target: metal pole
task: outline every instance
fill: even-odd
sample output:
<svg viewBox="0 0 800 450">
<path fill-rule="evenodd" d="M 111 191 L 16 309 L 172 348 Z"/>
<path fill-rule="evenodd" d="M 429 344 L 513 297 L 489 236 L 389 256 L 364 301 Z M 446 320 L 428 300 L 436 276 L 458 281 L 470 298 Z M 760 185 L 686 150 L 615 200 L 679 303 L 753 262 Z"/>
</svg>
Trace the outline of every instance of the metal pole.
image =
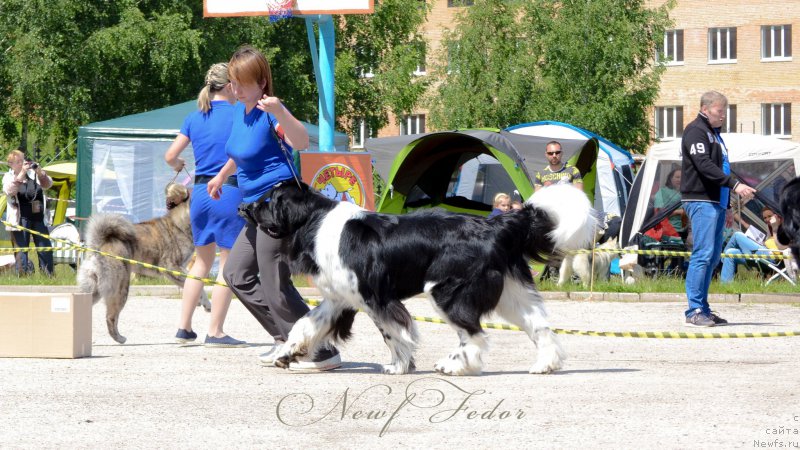
<svg viewBox="0 0 800 450">
<path fill-rule="evenodd" d="M 319 127 L 320 131 L 319 142 L 320 152 L 335 151 L 334 142 L 335 113 L 334 102 L 334 72 L 335 50 L 335 32 L 333 20 L 331 15 L 320 15 L 318 20 L 319 30 L 319 77 L 318 81 L 319 97 Z"/>
</svg>

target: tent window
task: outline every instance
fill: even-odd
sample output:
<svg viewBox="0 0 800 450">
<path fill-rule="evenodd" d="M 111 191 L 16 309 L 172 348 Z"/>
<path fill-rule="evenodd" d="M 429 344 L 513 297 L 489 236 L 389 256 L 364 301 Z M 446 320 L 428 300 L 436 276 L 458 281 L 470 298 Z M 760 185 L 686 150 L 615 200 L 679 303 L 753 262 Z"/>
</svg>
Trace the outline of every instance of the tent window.
<svg viewBox="0 0 800 450">
<path fill-rule="evenodd" d="M 792 55 L 791 46 L 791 25 L 769 25 L 761 27 L 761 56 L 762 60 L 770 61 L 791 60 Z"/>
<path fill-rule="evenodd" d="M 749 184 L 759 190 L 756 198 L 742 205 L 732 201 L 732 206 L 746 221 L 759 227 L 763 232 L 767 229 L 761 218 L 761 209 L 765 206 L 771 206 L 763 201 L 772 203 L 773 208 L 780 204 L 780 194 L 784 186 L 798 175 L 792 159 L 782 159 L 780 160 L 761 160 L 731 163 L 731 168 L 738 176 L 746 178 Z"/>
<path fill-rule="evenodd" d="M 708 34 L 708 59 L 710 63 L 725 63 L 736 62 L 737 54 L 736 48 L 737 44 L 736 38 L 737 30 L 734 26 L 729 28 L 710 28 Z"/>
<path fill-rule="evenodd" d="M 655 127 L 657 140 L 670 140 L 682 137 L 683 127 L 683 106 L 667 106 L 665 107 L 657 107 L 655 111 Z"/>
<path fill-rule="evenodd" d="M 400 130 L 400 135 L 407 135 L 414 134 L 425 133 L 425 114 L 418 114 L 416 115 L 407 115 L 402 117 L 401 125 Z"/>
<path fill-rule="evenodd" d="M 764 135 L 771 135 L 783 137 L 791 137 L 791 103 L 779 103 L 777 104 L 762 104 L 762 129 Z"/>
<path fill-rule="evenodd" d="M 447 189 L 446 198 L 460 198 L 465 200 L 483 203 L 488 206 L 493 204 L 493 199 L 496 194 L 501 192 L 509 194 L 514 200 L 522 200 L 519 196 L 515 197 L 516 189 L 513 181 L 499 162 L 489 155 L 482 154 L 466 161 L 458 167 L 452 175 Z"/>
<path fill-rule="evenodd" d="M 684 63 L 683 42 L 684 44 L 683 34 L 683 30 L 667 30 L 664 35 L 664 39 L 657 50 L 657 57 L 660 62 L 664 62 L 668 65 L 678 65 Z"/>
<path fill-rule="evenodd" d="M 721 132 L 728 133 L 734 133 L 738 132 L 737 119 L 737 106 L 729 104 L 727 110 L 725 123 L 723 124 Z"/>
</svg>

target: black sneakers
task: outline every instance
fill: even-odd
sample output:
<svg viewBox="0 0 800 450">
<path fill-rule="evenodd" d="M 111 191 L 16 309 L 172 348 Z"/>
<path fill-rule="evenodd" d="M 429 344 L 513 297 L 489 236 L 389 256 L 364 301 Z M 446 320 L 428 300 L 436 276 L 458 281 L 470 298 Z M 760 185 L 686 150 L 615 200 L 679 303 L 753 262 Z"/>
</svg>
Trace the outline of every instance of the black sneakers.
<svg viewBox="0 0 800 450">
<path fill-rule="evenodd" d="M 702 310 L 698 308 L 690 315 L 686 319 L 685 325 L 689 327 L 713 327 L 716 323 L 712 317 L 715 315 L 706 315 Z M 716 316 L 720 320 L 725 320 L 720 318 Z"/>
<path fill-rule="evenodd" d="M 296 361 L 291 362 L 288 369 L 292 371 L 326 371 L 336 369 L 342 365 L 341 357 L 337 349 L 324 347 L 317 351 L 317 352 L 313 359 L 308 357 L 300 358 Z"/>
<path fill-rule="evenodd" d="M 715 325 L 725 325 L 729 322 L 725 319 L 720 317 L 716 312 L 712 311 L 711 311 L 709 315 L 709 318 L 713 321 Z"/>
</svg>

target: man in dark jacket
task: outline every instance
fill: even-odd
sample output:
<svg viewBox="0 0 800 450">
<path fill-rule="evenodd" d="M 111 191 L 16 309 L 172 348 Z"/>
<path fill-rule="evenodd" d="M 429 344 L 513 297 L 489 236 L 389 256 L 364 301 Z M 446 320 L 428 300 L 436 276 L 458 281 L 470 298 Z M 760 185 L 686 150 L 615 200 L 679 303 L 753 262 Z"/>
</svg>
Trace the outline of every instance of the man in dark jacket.
<svg viewBox="0 0 800 450">
<path fill-rule="evenodd" d="M 712 312 L 708 303 L 708 293 L 713 271 L 720 260 L 723 242 L 723 228 L 731 189 L 746 201 L 757 191 L 732 177 L 726 148 L 718 131 L 724 122 L 728 103 L 727 98 L 719 92 L 711 91 L 702 95 L 699 115 L 684 130 L 681 147 L 682 163 L 681 195 L 684 210 L 690 218 L 693 237 L 693 248 L 686 279 L 686 291 L 689 309 L 685 312 L 687 326 L 707 327 L 728 323 L 725 319 Z"/>
</svg>

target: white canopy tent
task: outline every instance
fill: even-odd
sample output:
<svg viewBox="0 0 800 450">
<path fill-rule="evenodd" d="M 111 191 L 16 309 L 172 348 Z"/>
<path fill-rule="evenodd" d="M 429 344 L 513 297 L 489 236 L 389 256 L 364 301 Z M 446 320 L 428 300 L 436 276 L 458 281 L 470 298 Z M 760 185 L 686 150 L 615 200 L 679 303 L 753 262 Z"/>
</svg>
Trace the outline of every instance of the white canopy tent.
<svg viewBox="0 0 800 450">
<path fill-rule="evenodd" d="M 736 176 L 747 184 L 756 188 L 758 192 L 754 200 L 745 205 L 733 205 L 742 208 L 741 213 L 746 220 L 765 231 L 767 226 L 761 221 L 760 210 L 765 205 L 777 210 L 780 191 L 785 184 L 797 176 L 797 169 L 800 165 L 800 144 L 794 142 L 761 135 L 738 133 L 722 133 L 722 138 L 728 150 L 731 169 Z M 636 177 L 624 215 L 620 238 L 620 243 L 623 247 L 635 243 L 637 235 L 645 232 L 658 222 L 658 217 L 654 215 L 654 195 L 665 184 L 667 176 L 671 170 L 681 167 L 680 139 L 654 144 L 648 151 L 643 165 Z M 673 208 L 666 207 L 665 214 L 678 207 L 680 203 L 676 203 Z"/>
</svg>

